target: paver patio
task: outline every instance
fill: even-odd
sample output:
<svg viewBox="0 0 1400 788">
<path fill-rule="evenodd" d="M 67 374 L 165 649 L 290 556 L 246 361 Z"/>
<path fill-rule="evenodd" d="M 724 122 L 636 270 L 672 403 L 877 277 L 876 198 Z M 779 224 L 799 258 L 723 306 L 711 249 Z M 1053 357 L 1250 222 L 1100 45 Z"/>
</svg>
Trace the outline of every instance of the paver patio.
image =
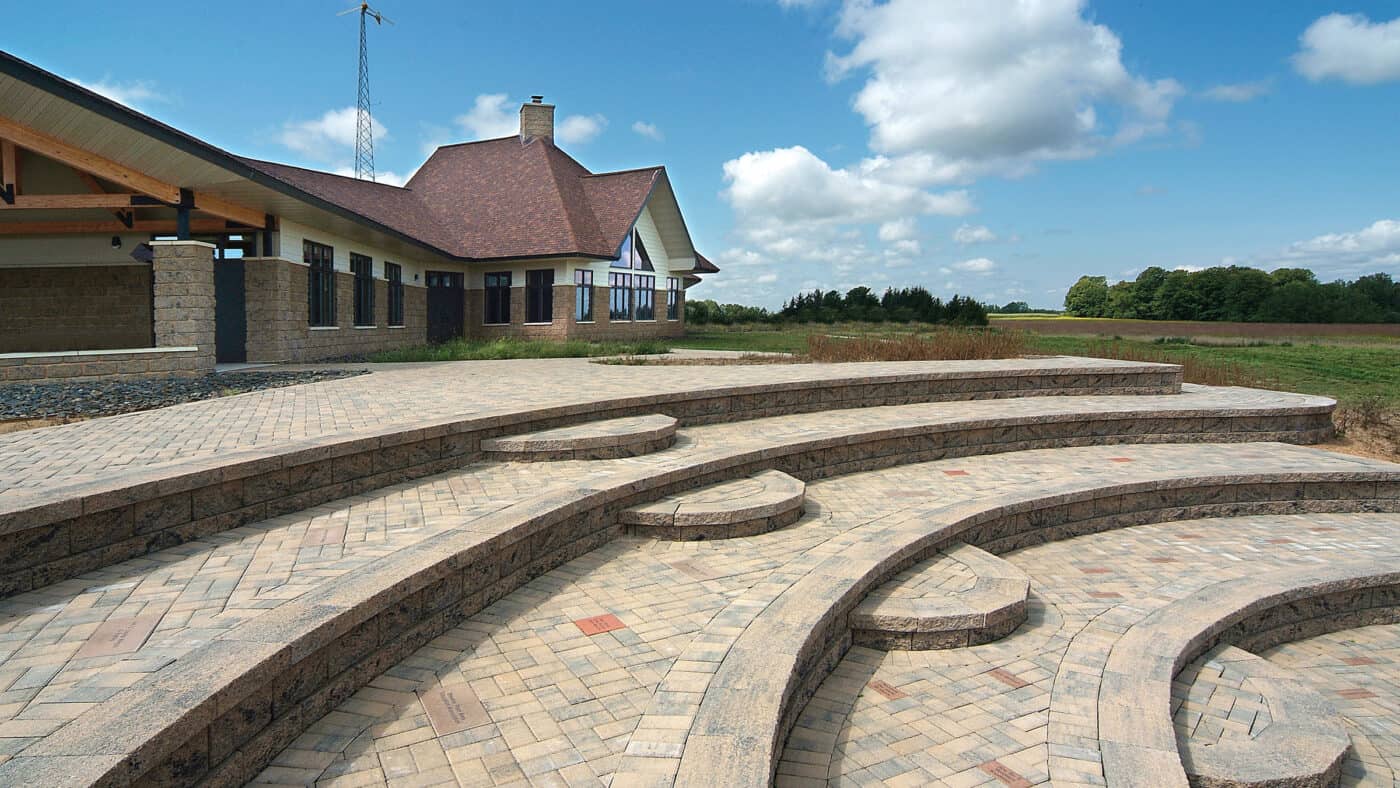
<svg viewBox="0 0 1400 788">
<path fill-rule="evenodd" d="M 468 458 L 458 467 L 201 536 L 0 600 L 0 782 L 76 784 L 141 777 L 164 784 L 240 781 L 282 785 L 695 784 L 716 742 L 779 735 L 770 766 L 779 784 L 1103 784 L 1103 742 L 1084 708 L 1100 701 L 1103 663 L 1120 635 L 1165 607 L 1236 578 L 1288 567 L 1400 564 L 1400 466 L 1271 441 L 1316 441 L 1327 400 L 1269 392 L 1184 386 L 1180 393 L 1097 394 L 1065 377 L 1061 394 L 981 399 L 975 386 L 954 401 L 883 405 L 823 399 L 824 386 L 864 375 L 873 394 L 917 375 L 1042 373 L 1098 361 L 1043 359 L 1025 361 L 738 367 L 633 367 L 560 360 L 392 368 L 372 375 L 0 437 L 0 502 L 255 455 L 305 443 L 467 418 L 633 397 L 637 416 L 666 412 L 667 402 L 690 391 L 812 384 L 794 414 L 688 424 L 641 456 L 515 463 Z M 1388 784 L 1400 759 L 1396 722 L 1400 625 L 1388 623 L 1289 641 L 1260 653 L 1328 698 L 1351 742 L 1343 784 Z M 936 552 L 936 536 L 953 525 L 1031 579 L 1025 624 L 986 644 L 922 652 L 851 646 L 845 618 L 859 599 L 950 599 L 975 587 L 977 572 Z M 389 630 L 367 652 L 347 625 L 370 600 L 387 600 L 390 625 L 396 597 L 420 587 L 413 578 L 481 539 L 499 541 L 520 529 L 536 560 L 495 583 L 484 607 L 471 607 L 473 563 L 457 599 L 426 587 L 446 604 L 422 629 Z M 1268 696 L 1230 668 L 1225 644 L 1177 675 L 1176 730 L 1184 748 L 1257 737 L 1272 721 Z M 751 476 L 780 469 L 806 483 L 805 515 L 733 535 L 724 523 L 762 488 Z M 703 541 L 661 530 L 626 537 L 621 513 L 661 501 L 698 501 L 694 519 L 717 518 Z M 314 693 L 295 665 L 311 663 L 321 629 L 355 648 L 355 677 Z M 800 637 L 834 638 L 837 649 L 779 670 L 785 650 Z M 263 711 L 238 687 L 252 675 L 268 675 Z M 581 550 L 545 536 L 569 526 Z M 724 777 L 712 770 L 706 784 L 751 784 Z M 555 435 L 591 435 L 587 424 Z"/>
</svg>

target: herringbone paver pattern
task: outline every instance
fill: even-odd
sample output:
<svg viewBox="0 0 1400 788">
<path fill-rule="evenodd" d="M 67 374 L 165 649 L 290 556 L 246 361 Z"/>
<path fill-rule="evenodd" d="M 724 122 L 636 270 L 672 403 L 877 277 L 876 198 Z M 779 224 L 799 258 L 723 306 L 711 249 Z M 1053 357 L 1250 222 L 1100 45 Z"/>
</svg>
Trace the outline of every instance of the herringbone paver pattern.
<svg viewBox="0 0 1400 788">
<path fill-rule="evenodd" d="M 375 681 L 340 709 L 310 727 L 259 779 L 266 783 L 393 784 L 452 778 L 466 785 L 523 781 L 538 784 L 604 783 L 623 757 L 678 755 L 710 672 L 763 598 L 772 599 L 799 576 L 789 569 L 800 556 L 922 501 L 974 499 L 1029 487 L 1050 492 L 1089 479 L 1110 483 L 1188 469 L 1198 475 L 1260 469 L 1357 468 L 1360 461 L 1295 447 L 1272 445 L 1120 446 L 1034 451 L 906 466 L 812 483 L 808 488 L 809 515 L 790 529 L 743 539 L 689 544 L 624 538 L 549 573 L 495 604 Z M 1048 779 L 1050 751 L 1046 738 L 1050 689 L 1067 642 L 1085 622 L 1122 600 L 1113 567 L 1130 568 L 1094 549 L 1063 560 L 1054 587 L 1067 586 L 1060 604 L 1033 597 L 1029 623 L 1006 641 L 946 652 L 890 653 L 855 648 L 825 685 L 790 740 L 783 778 L 812 774 L 812 758 L 797 752 L 829 753 L 821 775 L 851 781 L 992 781 L 1013 773 L 1037 781 Z M 422 697 L 437 682 L 464 685 L 483 705 L 490 722 L 439 736 Z M 1161 580 L 1187 571 L 1174 563 L 1203 548 L 1190 541 L 1164 537 L 1165 542 L 1136 558 Z M 589 636 L 574 621 L 604 614 L 614 614 L 626 628 Z M 724 434 L 717 427 L 694 431 L 697 445 Z M 849 728 L 843 711 L 859 695 Z M 1361 545 L 1390 545 L 1378 535 Z M 666 698 L 655 690 L 666 675 Z"/>
</svg>

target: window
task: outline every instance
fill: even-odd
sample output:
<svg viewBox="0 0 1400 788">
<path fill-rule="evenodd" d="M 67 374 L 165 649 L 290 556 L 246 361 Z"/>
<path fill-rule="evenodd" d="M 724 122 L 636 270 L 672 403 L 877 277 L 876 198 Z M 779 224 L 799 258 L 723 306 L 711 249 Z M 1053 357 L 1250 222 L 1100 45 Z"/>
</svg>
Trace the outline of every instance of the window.
<svg viewBox="0 0 1400 788">
<path fill-rule="evenodd" d="M 609 321 L 628 321 L 632 319 L 631 298 L 631 274 L 609 273 L 609 291 L 610 300 Z"/>
<path fill-rule="evenodd" d="M 670 321 L 678 320 L 680 316 L 680 298 L 682 290 L 681 283 L 681 279 L 676 277 L 667 277 L 667 284 L 666 319 Z"/>
<path fill-rule="evenodd" d="M 351 252 L 350 257 L 350 267 L 354 277 L 354 326 L 375 326 L 374 305 L 374 285 L 372 261 L 370 257 Z"/>
<path fill-rule="evenodd" d="M 655 294 L 655 276 L 635 275 L 634 280 L 635 290 L 634 299 L 636 320 L 655 320 L 655 310 L 654 306 Z"/>
<path fill-rule="evenodd" d="M 310 326 L 319 327 L 332 327 L 336 325 L 336 302 L 335 279 L 332 247 L 304 239 L 303 246 L 304 261 L 308 266 L 308 317 Z"/>
<path fill-rule="evenodd" d="M 575 270 L 575 322 L 593 322 L 593 272 L 589 270 Z"/>
<path fill-rule="evenodd" d="M 485 324 L 507 324 L 511 322 L 510 307 L 511 272 L 507 272 L 485 273 L 485 297 L 484 320 Z"/>
<path fill-rule="evenodd" d="M 640 233 L 635 229 L 629 231 L 620 248 L 618 257 L 611 263 L 611 267 L 635 270 L 654 271 L 654 266 L 642 240 Z"/>
<path fill-rule="evenodd" d="M 388 283 L 387 289 L 388 301 L 388 326 L 404 326 L 404 294 L 401 265 L 385 262 L 385 278 Z"/>
<path fill-rule="evenodd" d="M 554 275 L 553 269 L 542 269 L 526 271 L 526 322 L 533 323 L 549 323 L 553 321 L 552 310 L 552 302 Z"/>
</svg>

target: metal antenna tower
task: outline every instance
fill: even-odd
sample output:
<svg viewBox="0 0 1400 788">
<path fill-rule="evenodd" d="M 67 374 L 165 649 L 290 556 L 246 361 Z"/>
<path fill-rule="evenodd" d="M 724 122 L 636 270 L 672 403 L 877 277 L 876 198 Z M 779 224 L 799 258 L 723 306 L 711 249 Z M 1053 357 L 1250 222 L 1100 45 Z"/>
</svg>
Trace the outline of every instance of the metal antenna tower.
<svg viewBox="0 0 1400 788">
<path fill-rule="evenodd" d="M 358 84 L 358 93 L 356 123 L 355 158 L 355 178 L 375 181 L 373 146 L 373 133 L 369 83 L 366 23 L 366 18 L 372 18 L 378 24 L 393 22 L 365 2 L 361 2 L 356 6 L 339 13 L 338 16 L 354 13 L 360 14 Z"/>
</svg>

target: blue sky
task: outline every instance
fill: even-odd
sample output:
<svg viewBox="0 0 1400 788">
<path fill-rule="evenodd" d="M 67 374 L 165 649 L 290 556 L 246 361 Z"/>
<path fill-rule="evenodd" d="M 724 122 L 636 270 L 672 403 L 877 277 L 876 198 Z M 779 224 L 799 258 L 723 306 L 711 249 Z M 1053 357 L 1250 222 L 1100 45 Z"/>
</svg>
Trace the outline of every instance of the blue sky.
<svg viewBox="0 0 1400 788">
<path fill-rule="evenodd" d="M 379 8 L 397 24 L 371 30 L 371 84 L 377 124 L 376 165 L 385 178 L 407 178 L 433 145 L 511 132 L 519 103 L 538 92 L 558 106 L 561 145 L 595 171 L 666 163 L 698 247 L 724 268 L 694 295 L 773 306 L 801 288 L 922 284 L 937 292 L 1054 307 L 1081 273 L 1129 278 L 1146 265 L 1201 267 L 1225 263 L 1313 266 L 1325 280 L 1400 267 L 1400 2 L 1155 2 L 1048 0 L 717 0 L 705 3 L 537 0 L 528 4 L 385 0 Z M 342 0 L 249 1 L 219 6 L 154 0 L 130 7 L 53 1 L 9 7 L 0 47 L 237 153 L 334 171 L 351 163 L 358 29 Z"/>
</svg>

